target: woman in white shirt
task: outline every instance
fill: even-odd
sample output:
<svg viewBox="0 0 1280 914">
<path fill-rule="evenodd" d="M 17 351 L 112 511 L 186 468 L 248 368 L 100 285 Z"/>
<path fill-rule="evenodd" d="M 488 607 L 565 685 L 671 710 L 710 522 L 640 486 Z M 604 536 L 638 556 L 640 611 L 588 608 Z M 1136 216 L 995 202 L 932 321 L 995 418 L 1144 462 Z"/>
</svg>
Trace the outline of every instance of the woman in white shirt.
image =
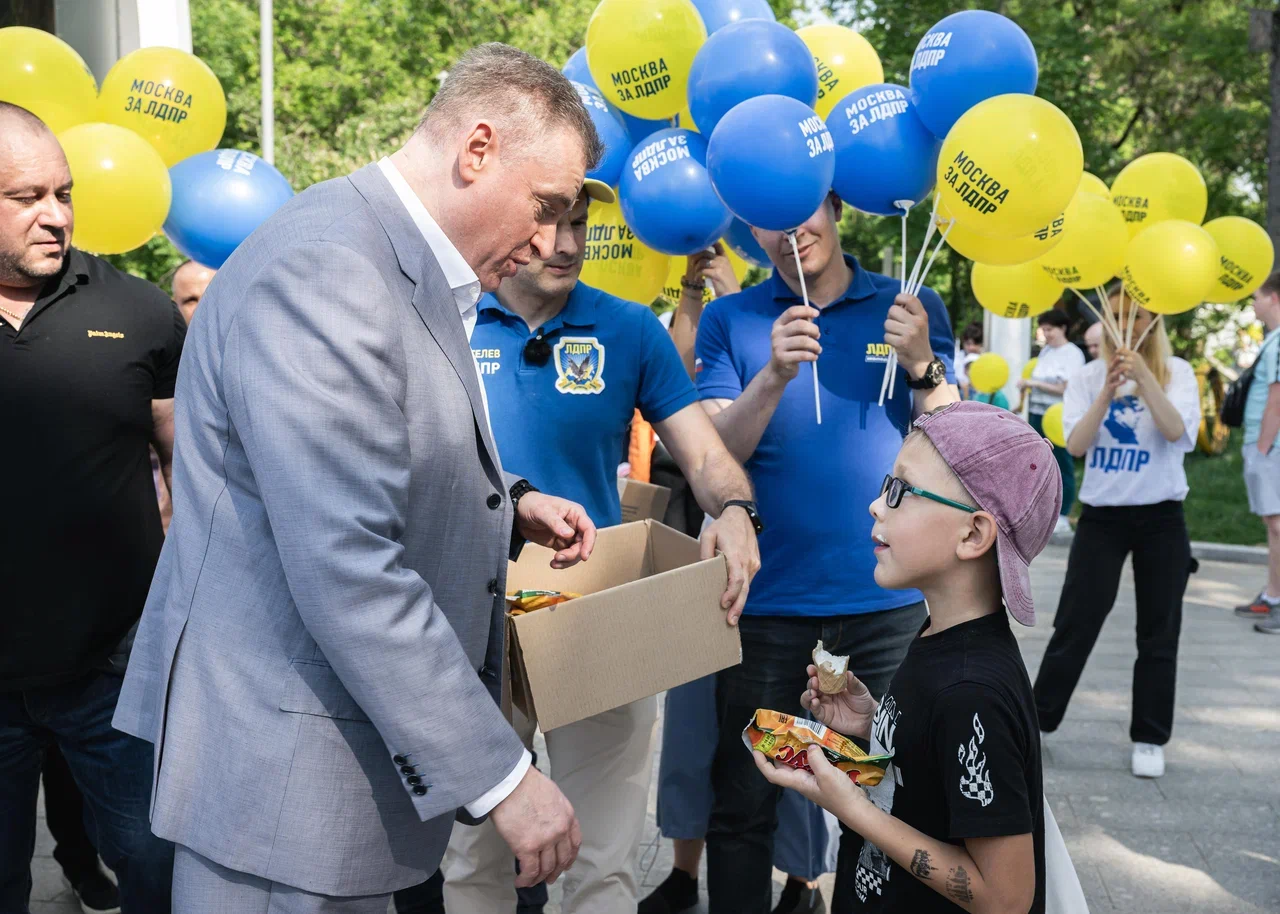
<svg viewBox="0 0 1280 914">
<path fill-rule="evenodd" d="M 1038 326 L 1044 340 L 1044 346 L 1037 357 L 1031 377 L 1018 380 L 1018 389 L 1029 390 L 1028 421 L 1037 432 L 1043 434 L 1043 416 L 1050 407 L 1062 401 L 1068 378 L 1085 364 L 1084 353 L 1067 339 L 1067 332 L 1070 320 L 1064 311 L 1053 309 L 1038 316 Z M 1065 448 L 1054 445 L 1054 455 L 1060 470 L 1063 487 L 1062 507 L 1055 532 L 1071 532 L 1067 518 L 1076 498 L 1075 471 L 1074 461 Z"/>
<path fill-rule="evenodd" d="M 1130 737 L 1133 742 L 1132 769 L 1137 777 L 1159 777 L 1164 773 L 1163 746 L 1169 739 L 1173 718 L 1177 652 L 1185 587 L 1194 565 L 1181 504 L 1189 491 L 1182 458 L 1195 447 L 1200 420 L 1200 402 L 1196 376 L 1188 363 L 1173 356 L 1162 324 L 1149 333 L 1139 352 L 1116 350 L 1110 338 L 1103 339 L 1102 356 L 1072 375 L 1065 390 L 1064 424 L 1069 452 L 1086 460 L 1080 499 L 1085 505 L 1075 533 L 1052 635 L 1033 688 L 1042 731 L 1051 732 L 1058 727 L 1098 634 L 1115 601 L 1126 557 L 1133 553 L 1137 623 L 1137 658 L 1134 668 Z M 1154 318 L 1148 311 L 1138 309 L 1133 336 L 1138 338 Z"/>
</svg>

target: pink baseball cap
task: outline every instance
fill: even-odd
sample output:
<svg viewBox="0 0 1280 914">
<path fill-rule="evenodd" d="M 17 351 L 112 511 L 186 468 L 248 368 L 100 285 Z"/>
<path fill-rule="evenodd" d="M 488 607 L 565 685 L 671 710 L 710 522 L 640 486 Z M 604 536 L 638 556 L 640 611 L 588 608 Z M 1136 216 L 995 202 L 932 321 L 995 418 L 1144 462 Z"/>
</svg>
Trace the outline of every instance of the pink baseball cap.
<svg viewBox="0 0 1280 914">
<path fill-rule="evenodd" d="M 1036 433 L 1022 418 L 1004 409 L 970 400 L 949 405 L 917 419 L 914 426 L 924 433 L 979 506 L 994 517 L 998 526 L 997 553 L 1005 605 L 1017 621 L 1028 626 L 1035 625 L 1035 611 L 1031 594 L 1029 564 L 1049 543 L 1061 508 L 1062 494 L 1061 476 L 1049 441 Z"/>
</svg>

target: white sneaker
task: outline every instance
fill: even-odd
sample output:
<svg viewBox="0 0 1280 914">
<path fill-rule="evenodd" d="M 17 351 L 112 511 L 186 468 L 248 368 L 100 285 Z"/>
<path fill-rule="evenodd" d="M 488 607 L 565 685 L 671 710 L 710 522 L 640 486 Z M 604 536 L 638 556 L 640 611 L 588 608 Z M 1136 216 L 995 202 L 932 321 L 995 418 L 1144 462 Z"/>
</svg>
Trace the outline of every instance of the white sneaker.
<svg viewBox="0 0 1280 914">
<path fill-rule="evenodd" d="M 1073 530 L 1066 515 L 1059 515 L 1055 524 L 1054 535 L 1063 534 L 1072 534 Z"/>
<path fill-rule="evenodd" d="M 1161 778 L 1165 772 L 1165 764 L 1162 746 L 1147 743 L 1135 742 L 1133 748 L 1131 764 L 1133 776 L 1144 778 Z"/>
</svg>

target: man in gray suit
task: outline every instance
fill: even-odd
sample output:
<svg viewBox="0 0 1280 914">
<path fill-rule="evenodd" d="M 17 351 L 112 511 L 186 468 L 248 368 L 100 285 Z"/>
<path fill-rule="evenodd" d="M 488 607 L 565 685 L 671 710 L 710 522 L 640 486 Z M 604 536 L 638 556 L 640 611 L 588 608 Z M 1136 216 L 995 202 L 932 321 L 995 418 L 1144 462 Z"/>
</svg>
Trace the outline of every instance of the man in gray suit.
<svg viewBox="0 0 1280 914">
<path fill-rule="evenodd" d="M 481 290 L 493 290 L 532 255 L 551 256 L 558 217 L 571 206 L 603 150 L 574 89 L 555 69 L 513 48 L 491 43 L 464 54 L 432 101 L 418 130 L 392 158 L 308 190 L 288 203 L 236 251 L 213 281 L 191 328 L 176 391 L 175 513 L 142 619 L 114 725 L 155 744 L 152 828 L 175 844 L 174 909 L 187 914 L 210 912 L 385 912 L 390 892 L 422 881 L 438 867 L 456 815 L 491 819 L 520 861 L 519 885 L 555 879 L 574 861 L 581 838 L 572 807 L 540 772 L 500 711 L 505 570 L 509 553 L 524 537 L 555 548 L 558 568 L 589 558 L 596 531 L 581 506 L 540 493 L 501 471 L 468 338 Z"/>
</svg>

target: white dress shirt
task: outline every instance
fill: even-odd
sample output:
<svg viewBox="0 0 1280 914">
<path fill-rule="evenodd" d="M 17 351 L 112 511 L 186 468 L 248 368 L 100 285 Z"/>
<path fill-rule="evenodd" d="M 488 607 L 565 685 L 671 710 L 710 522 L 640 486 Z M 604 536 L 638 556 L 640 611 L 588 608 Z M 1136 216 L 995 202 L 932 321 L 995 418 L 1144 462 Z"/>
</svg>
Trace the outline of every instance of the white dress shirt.
<svg viewBox="0 0 1280 914">
<path fill-rule="evenodd" d="M 384 157 L 377 163 L 426 241 L 453 293 L 469 342 L 478 318 L 477 304 L 481 293 L 481 284 L 474 271 L 441 229 L 424 205 L 389 158 Z M 508 776 L 480 797 L 466 805 L 467 812 L 477 818 L 486 815 L 511 794 L 527 772 L 532 760 L 529 750 L 525 750 L 520 760 Z M 483 379 L 473 356 L 473 361 L 480 386 L 486 422 L 489 422 L 487 400 Z"/>
</svg>

